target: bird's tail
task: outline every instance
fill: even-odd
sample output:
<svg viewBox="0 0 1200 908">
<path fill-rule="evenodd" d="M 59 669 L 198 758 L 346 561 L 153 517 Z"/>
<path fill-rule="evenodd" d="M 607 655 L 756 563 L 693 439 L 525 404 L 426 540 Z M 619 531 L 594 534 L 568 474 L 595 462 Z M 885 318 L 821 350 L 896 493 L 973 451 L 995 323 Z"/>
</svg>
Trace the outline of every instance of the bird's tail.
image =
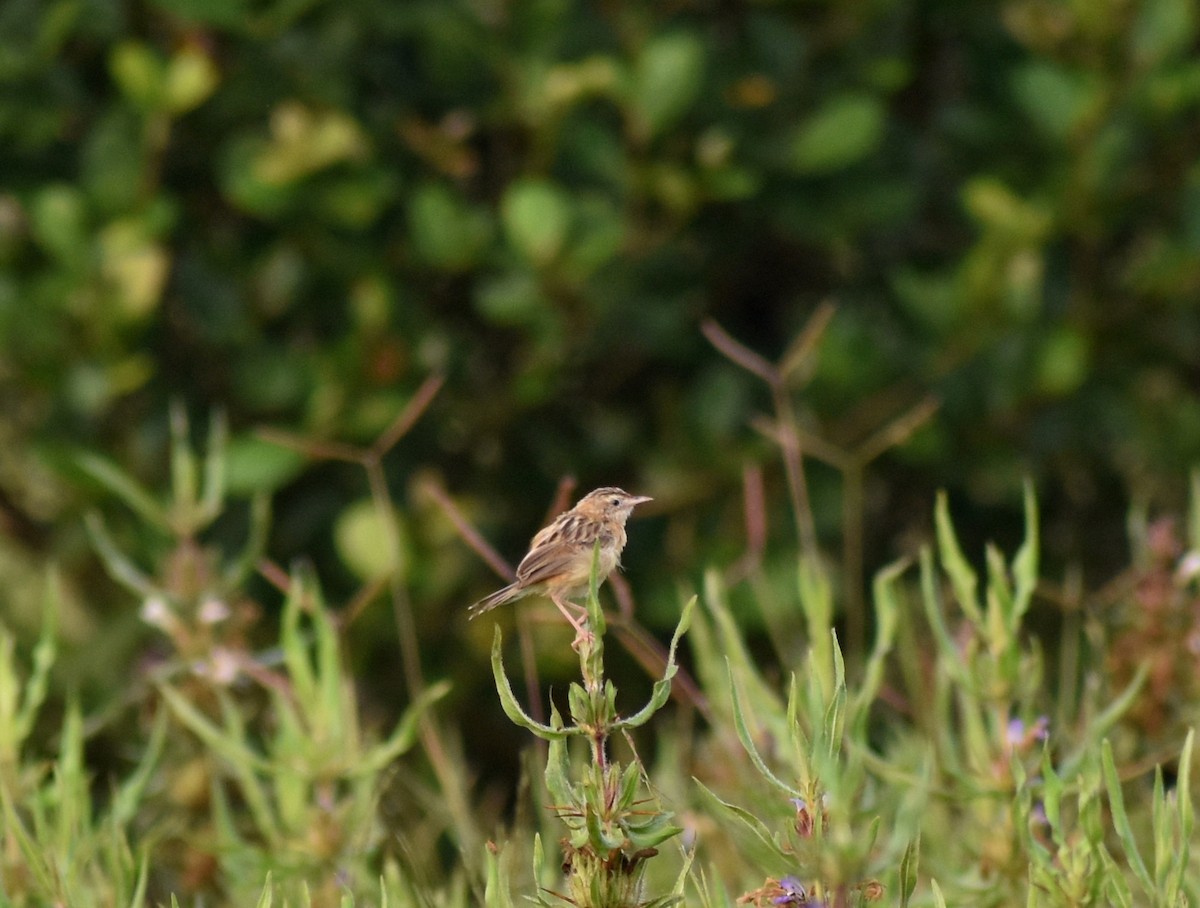
<svg viewBox="0 0 1200 908">
<path fill-rule="evenodd" d="M 469 617 L 472 619 L 492 609 L 523 597 L 527 591 L 518 588 L 518 584 L 513 583 L 482 599 L 470 606 L 468 611 Z"/>
</svg>

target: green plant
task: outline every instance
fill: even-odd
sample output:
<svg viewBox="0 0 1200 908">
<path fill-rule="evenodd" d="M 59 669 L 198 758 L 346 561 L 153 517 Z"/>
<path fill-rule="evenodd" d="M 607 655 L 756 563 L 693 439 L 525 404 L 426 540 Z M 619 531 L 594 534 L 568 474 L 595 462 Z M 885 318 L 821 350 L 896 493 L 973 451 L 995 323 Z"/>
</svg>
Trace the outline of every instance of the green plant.
<svg viewBox="0 0 1200 908">
<path fill-rule="evenodd" d="M 70 700 L 58 729 L 58 750 L 49 761 L 41 759 L 30 736 L 44 706 L 49 673 L 55 658 L 56 587 L 52 583 L 45 604 L 46 619 L 29 675 L 23 676 L 14 657 L 14 638 L 0 628 L 0 888 L 6 904 L 19 908 L 49 904 L 77 905 L 83 908 L 145 907 L 150 859 L 148 844 L 136 839 L 138 812 L 157 769 L 168 726 L 161 716 L 145 742 L 138 764 L 100 800 L 94 793 L 84 749 L 84 720 L 77 700 Z"/>
<path fill-rule="evenodd" d="M 588 599 L 588 627 L 592 633 L 579 644 L 581 682 L 573 682 L 568 689 L 570 725 L 565 724 L 557 708 L 551 703 L 550 724 L 538 723 L 519 706 L 502 664 L 502 636 L 497 626 L 492 647 L 492 668 L 502 708 L 513 722 L 549 744 L 544 780 L 554 813 L 567 829 L 562 841 L 565 893 L 548 890 L 550 894 L 580 908 L 661 908 L 681 901 L 686 865 L 671 895 L 649 897 L 643 890 L 644 863 L 658 853 L 658 846 L 682 831 L 671 822 L 671 814 L 652 798 L 639 797 L 646 770 L 635 760 L 624 766 L 610 757 L 609 738 L 647 724 L 667 701 L 676 671 L 676 649 L 690 622 L 694 601 L 686 604 L 670 645 L 664 676 L 656 682 L 649 702 L 633 715 L 622 717 L 616 707 L 617 689 L 604 673 L 604 636 L 607 625 L 599 604 L 596 577 L 596 554 Z M 492 861 L 489 890 L 495 907 L 509 904 L 497 862 Z M 572 740 L 585 743 L 587 760 L 582 768 L 573 769 L 568 745 Z M 541 845 L 535 846 L 535 880 L 546 879 Z M 535 901 L 548 908 L 555 903 L 539 893 Z"/>
</svg>

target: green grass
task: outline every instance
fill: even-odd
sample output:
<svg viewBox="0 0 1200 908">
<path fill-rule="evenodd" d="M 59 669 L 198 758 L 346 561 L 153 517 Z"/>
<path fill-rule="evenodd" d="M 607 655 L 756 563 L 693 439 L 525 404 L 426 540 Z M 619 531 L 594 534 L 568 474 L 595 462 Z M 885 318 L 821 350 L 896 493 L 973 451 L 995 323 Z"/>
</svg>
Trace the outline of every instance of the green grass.
<svg viewBox="0 0 1200 908">
<path fill-rule="evenodd" d="M 614 645 L 594 590 L 589 602 L 596 641 L 582 649 L 565 716 L 552 701 L 545 723 L 509 682 L 499 628 L 491 654 L 498 695 L 468 709 L 502 712 L 530 736 L 510 818 L 502 824 L 486 806 L 458 743 L 445 682 L 425 684 L 388 728 L 364 721 L 343 628 L 304 571 L 281 579 L 287 593 L 275 644 L 252 650 L 237 608 L 264 534 L 256 529 L 243 553 L 208 552 L 195 540 L 221 510 L 220 432 L 206 461 L 188 451 L 179 433 L 172 496 L 165 506 L 110 464 L 86 467 L 172 543 L 155 564 L 147 551 L 126 552 L 98 519 L 91 530 L 111 573 L 139 595 L 145 635 L 171 651 L 113 704 L 56 694 L 58 588 L 49 582 L 43 635 L 27 656 L 0 630 L 0 890 L 4 906 L 274 905 L 509 906 L 760 905 L 1178 906 L 1200 902 L 1200 872 L 1191 853 L 1194 689 L 1174 680 L 1194 677 L 1196 515 L 1177 545 L 1134 553 L 1128 589 L 1106 609 L 1067 610 L 1054 639 L 1039 637 L 1026 623 L 1055 592 L 1040 578 L 1037 510 L 1032 490 L 1026 494 L 1025 539 L 1011 555 L 989 546 L 977 565 L 957 540 L 946 498 L 934 504 L 935 539 L 913 562 L 893 565 L 875 577 L 869 610 L 870 646 L 843 652 L 836 575 L 813 553 L 796 554 L 791 579 L 762 576 L 737 584 L 709 569 L 700 590 L 681 592 L 681 620 L 645 704 L 629 704 L 606 668 L 606 648 Z M 737 614 L 758 609 L 751 591 L 771 587 L 770 639 L 749 641 Z M 122 771 L 97 774 L 89 759 L 90 748 L 119 738 Z"/>
</svg>

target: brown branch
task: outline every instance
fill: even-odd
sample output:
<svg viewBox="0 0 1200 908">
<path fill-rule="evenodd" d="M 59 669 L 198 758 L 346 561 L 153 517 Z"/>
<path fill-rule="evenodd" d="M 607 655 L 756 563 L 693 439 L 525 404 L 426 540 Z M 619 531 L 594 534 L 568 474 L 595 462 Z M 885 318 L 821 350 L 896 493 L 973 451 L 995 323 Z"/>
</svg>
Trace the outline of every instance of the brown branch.
<svg viewBox="0 0 1200 908">
<path fill-rule="evenodd" d="M 792 379 L 801 368 L 809 364 L 836 311 L 833 303 L 825 300 L 809 318 L 804 328 L 779 360 L 778 371 L 785 380 Z"/>
<path fill-rule="evenodd" d="M 513 567 L 497 552 L 465 517 L 442 486 L 437 480 L 430 479 L 423 483 L 422 490 L 430 496 L 450 521 L 463 541 L 491 567 L 500 576 L 508 581 L 514 580 L 515 574 Z"/>
<path fill-rule="evenodd" d="M 902 444 L 937 412 L 940 406 L 940 401 L 931 395 L 925 398 L 909 410 L 894 419 L 872 435 L 858 447 L 853 456 L 857 462 L 864 465 L 872 461 L 889 449 Z"/>
<path fill-rule="evenodd" d="M 435 373 L 425 379 L 403 410 L 370 447 L 369 455 L 379 459 L 396 444 L 412 427 L 424 413 L 445 382 L 444 376 Z"/>
<path fill-rule="evenodd" d="M 254 433 L 261 439 L 298 452 L 313 460 L 337 460 L 360 464 L 362 460 L 362 454 L 358 448 L 339 442 L 317 441 L 270 427 L 260 427 Z"/>
<path fill-rule="evenodd" d="M 700 327 L 701 331 L 711 344 L 729 359 L 774 387 L 778 382 L 779 378 L 777 369 L 763 357 L 742 344 L 726 332 L 715 320 L 705 318 Z"/>
<path fill-rule="evenodd" d="M 746 556 L 754 564 L 760 563 L 766 546 L 767 532 L 767 522 L 764 484 L 762 470 L 758 465 L 747 463 L 743 469 L 743 505 L 747 542 Z"/>
</svg>

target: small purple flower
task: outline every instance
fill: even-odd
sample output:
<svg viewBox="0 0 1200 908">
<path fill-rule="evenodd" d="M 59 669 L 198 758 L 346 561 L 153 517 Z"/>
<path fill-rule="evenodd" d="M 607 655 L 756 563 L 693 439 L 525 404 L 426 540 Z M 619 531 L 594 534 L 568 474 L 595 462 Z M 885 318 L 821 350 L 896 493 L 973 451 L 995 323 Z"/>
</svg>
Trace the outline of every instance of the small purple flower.
<svg viewBox="0 0 1200 908">
<path fill-rule="evenodd" d="M 1006 734 L 1006 740 L 1010 747 L 1014 747 L 1024 739 L 1025 733 L 1025 724 L 1020 718 L 1012 718 L 1008 724 Z"/>
<path fill-rule="evenodd" d="M 784 906 L 804 906 L 808 903 L 806 890 L 798 878 L 790 875 L 784 877 L 778 882 L 781 893 L 773 898 L 772 904 Z"/>
<path fill-rule="evenodd" d="M 1049 730 L 1049 718 L 1042 714 L 1032 725 L 1027 726 L 1025 722 L 1018 718 L 1011 719 L 1007 725 L 1005 738 L 1010 749 L 1028 750 L 1036 742 L 1040 743 L 1048 740 Z"/>
</svg>

